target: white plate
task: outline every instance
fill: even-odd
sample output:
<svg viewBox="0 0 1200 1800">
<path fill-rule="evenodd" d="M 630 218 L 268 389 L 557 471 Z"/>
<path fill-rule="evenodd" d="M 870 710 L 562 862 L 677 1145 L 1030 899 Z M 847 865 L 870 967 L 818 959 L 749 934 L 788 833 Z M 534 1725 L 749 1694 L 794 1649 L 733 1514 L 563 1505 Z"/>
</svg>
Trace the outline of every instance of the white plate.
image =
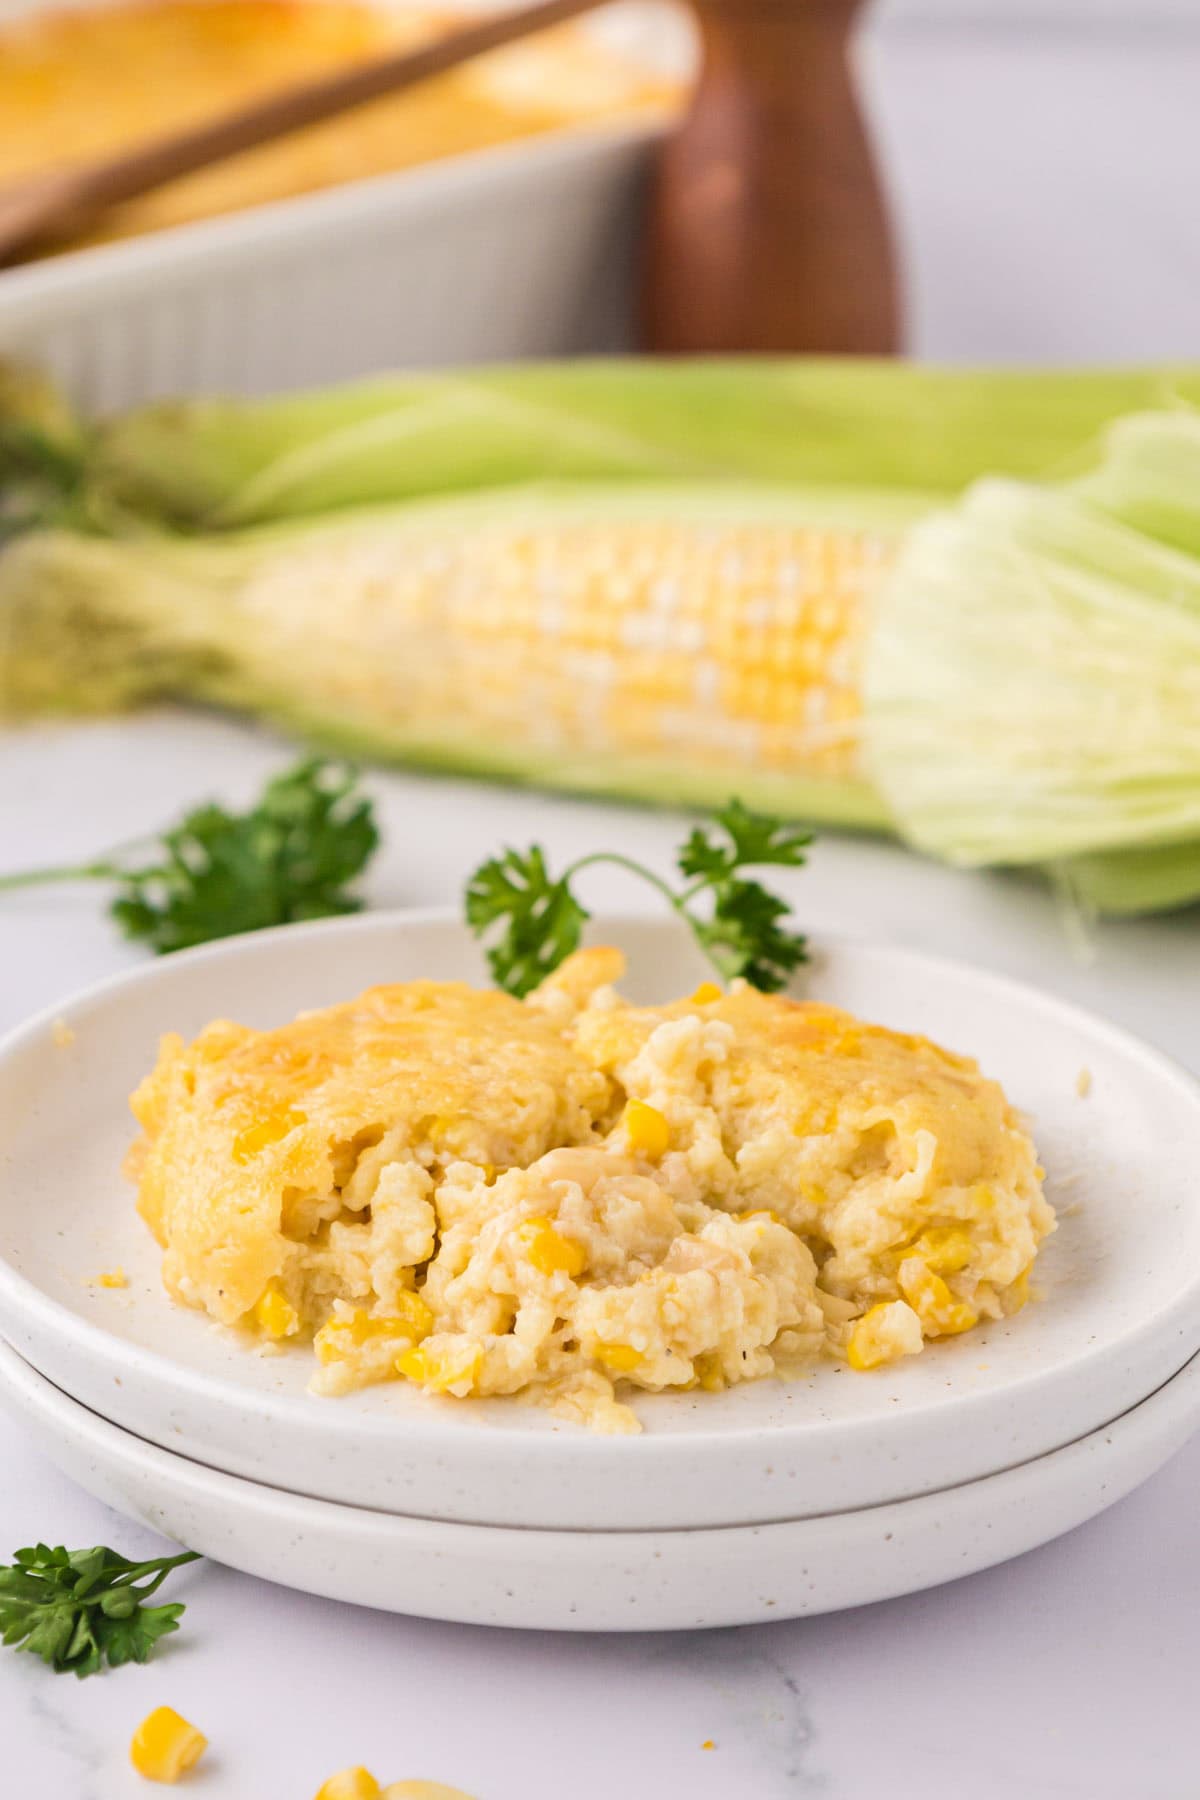
<svg viewBox="0 0 1200 1800">
<path fill-rule="evenodd" d="M 840 1610 L 913 1592 L 996 1564 L 1051 1540 L 1124 1497 L 1182 1446 L 1200 1422 L 1200 1358 L 1190 1363 L 1153 1397 L 1094 1435 L 1016 1469 L 940 1493 L 879 1508 L 755 1527 L 634 1533 L 513 1530 L 420 1520 L 308 1499 L 219 1473 L 150 1445 L 80 1407 L 0 1344 L 0 1398 L 21 1415 L 50 1459 L 97 1498 L 176 1540 L 247 1573 L 331 1598 L 415 1616 L 508 1627 L 579 1631 L 667 1630 L 724 1626 Z"/>
<path fill-rule="evenodd" d="M 171 1305 L 158 1283 L 158 1255 L 118 1169 L 131 1132 L 125 1097 L 153 1060 L 160 1031 L 193 1032 L 215 1014 L 267 1025 L 381 982 L 418 975 L 483 977 L 478 950 L 450 916 L 374 915 L 234 940 L 155 964 L 96 989 L 63 1009 L 77 1036 L 68 1048 L 56 1042 L 48 1016 L 23 1028 L 0 1049 L 0 1329 L 51 1381 L 109 1419 L 214 1467 L 310 1495 L 431 1519 L 558 1529 L 642 1530 L 763 1523 L 874 1505 L 948 1487 L 1030 1460 L 1102 1426 L 1156 1389 L 1200 1349 L 1200 1089 L 1165 1059 L 1096 1019 L 1004 980 L 904 951 L 824 940 L 804 983 L 810 993 L 976 1054 L 1030 1115 L 1064 1218 L 1037 1266 L 1042 1299 L 1015 1318 L 865 1378 L 827 1364 L 800 1381 L 752 1383 L 723 1395 L 662 1395 L 637 1402 L 647 1433 L 636 1440 L 595 1438 L 536 1409 L 505 1402 L 436 1402 L 399 1383 L 333 1402 L 306 1395 L 311 1354 L 252 1355 L 200 1315 Z M 671 921 L 608 919 L 594 929 L 631 952 L 631 993 L 648 999 L 687 990 L 703 972 L 691 944 Z M 119 1263 L 132 1279 L 126 1292 L 100 1290 L 94 1278 Z M 1075 1092 L 1081 1067 L 1092 1071 L 1090 1097 Z"/>
</svg>

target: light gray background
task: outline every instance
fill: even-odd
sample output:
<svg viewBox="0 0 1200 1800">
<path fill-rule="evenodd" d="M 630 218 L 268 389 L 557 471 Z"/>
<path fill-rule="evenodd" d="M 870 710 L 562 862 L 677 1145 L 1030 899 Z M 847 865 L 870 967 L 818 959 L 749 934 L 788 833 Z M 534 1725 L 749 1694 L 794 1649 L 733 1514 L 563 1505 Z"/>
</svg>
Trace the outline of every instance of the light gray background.
<svg viewBox="0 0 1200 1800">
<path fill-rule="evenodd" d="M 210 1765 L 185 1791 L 216 1800 L 306 1800 L 334 1767 L 361 1758 L 386 1778 L 422 1774 L 460 1783 L 483 1800 L 669 1800 L 948 1799 L 968 1792 L 978 1800 L 1193 1800 L 1200 1791 L 1194 1692 L 1200 1648 L 1200 1558 L 1196 1555 L 1200 1442 L 1109 1515 L 1020 1562 L 933 1593 L 835 1618 L 704 1637 L 555 1641 L 400 1621 L 294 1596 L 213 1567 L 187 1575 L 188 1632 L 156 1665 L 80 1685 L 0 1652 L 1 1792 L 63 1800 L 128 1800 L 145 1791 L 124 1760 L 128 1736 L 142 1712 L 166 1700 L 195 1719 L 214 1742 Z M 861 61 L 911 260 L 915 347 L 948 357 L 1062 360 L 1200 355 L 1200 227 L 1194 195 L 1200 158 L 1200 13 L 1194 4 L 1001 5 L 1000 0 L 890 0 L 865 34 Z M 1108 1012 L 1199 1068 L 1200 940 L 1194 920 L 1105 928 L 1078 961 L 1046 896 L 1012 883 L 938 871 L 886 846 L 827 840 L 795 892 L 812 927 L 838 926 L 950 952 L 1034 980 Z M 285 755 L 279 744 L 216 722 L 159 718 L 0 739 L 0 860 L 7 866 L 89 852 L 167 817 L 184 797 L 217 790 L 241 798 Z M 677 821 L 393 777 L 382 781 L 389 840 L 371 885 L 377 903 L 450 902 L 486 845 L 540 834 L 554 856 L 616 837 L 634 853 L 665 862 Z M 134 958 L 115 942 L 93 896 L 65 894 L 0 907 L 0 1029 Z M 0 1555 L 41 1534 L 75 1543 L 143 1540 L 64 1481 L 0 1417 Z"/>
<path fill-rule="evenodd" d="M 1200 151 L 1200 4 L 1189 0 L 988 0 L 882 0 L 861 36 L 859 67 L 894 206 L 909 292 L 910 347 L 918 354 L 954 360 L 1089 361 L 1200 357 L 1200 219 L 1195 200 Z"/>
</svg>

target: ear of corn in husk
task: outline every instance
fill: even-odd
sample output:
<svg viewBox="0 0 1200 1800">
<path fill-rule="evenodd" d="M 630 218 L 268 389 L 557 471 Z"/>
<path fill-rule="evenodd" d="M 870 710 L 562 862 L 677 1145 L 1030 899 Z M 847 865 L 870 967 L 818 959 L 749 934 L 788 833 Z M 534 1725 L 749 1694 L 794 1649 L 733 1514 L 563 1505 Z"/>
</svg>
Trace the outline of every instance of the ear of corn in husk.
<svg viewBox="0 0 1200 1800">
<path fill-rule="evenodd" d="M 259 711 L 355 753 L 645 799 L 719 805 L 735 785 L 746 803 L 842 824 L 886 826 L 887 814 L 861 772 L 861 668 L 869 596 L 910 522 L 930 504 L 916 496 L 722 486 L 671 488 L 575 485 L 429 501 L 207 539 L 109 538 L 48 529 L 12 545 L 0 566 L 0 615 L 9 636 L 3 669 L 8 713 L 101 710 L 175 693 Z"/>
<path fill-rule="evenodd" d="M 152 407 L 99 430 L 88 444 L 73 505 L 91 527 L 30 530 L 0 557 L 0 711 L 89 710 L 175 694 L 251 710 L 363 754 L 651 800 L 715 805 L 728 797 L 817 821 L 888 827 L 954 862 L 1047 865 L 1082 905 L 1122 912 L 1179 904 L 1200 895 L 1200 610 L 1200 531 L 1187 488 L 1200 437 L 1179 376 L 972 376 L 865 364 L 553 367 L 408 381 L 296 400 Z M 1178 410 L 1120 424 L 1100 457 L 1087 443 L 1111 402 L 1137 402 L 1167 393 Z M 1071 476 L 1052 485 L 989 479 L 956 501 L 955 490 L 980 468 Z"/>
</svg>

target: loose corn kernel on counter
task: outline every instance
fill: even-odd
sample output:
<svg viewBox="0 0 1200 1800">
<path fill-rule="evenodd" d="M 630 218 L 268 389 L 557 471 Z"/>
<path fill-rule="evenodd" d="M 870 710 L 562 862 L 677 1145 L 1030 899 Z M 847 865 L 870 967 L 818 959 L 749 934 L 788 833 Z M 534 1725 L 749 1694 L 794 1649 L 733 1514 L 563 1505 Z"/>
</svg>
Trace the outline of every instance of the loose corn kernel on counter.
<svg viewBox="0 0 1200 1800">
<path fill-rule="evenodd" d="M 148 1780 L 164 1784 L 175 1784 L 198 1762 L 207 1748 L 207 1738 L 170 1706 L 159 1706 L 143 1719 L 134 1734 L 130 1748 L 130 1759 L 137 1772 Z"/>
<path fill-rule="evenodd" d="M 637 1431 L 634 1390 L 718 1390 L 828 1355 L 864 1372 L 1019 1309 L 1039 1243 L 1055 1228 L 1034 1146 L 999 1088 L 969 1060 L 822 1005 L 705 984 L 689 998 L 661 1007 L 633 1007 L 615 991 L 625 963 L 616 949 L 591 949 L 574 955 L 527 1000 L 430 980 L 386 987 L 269 1032 L 214 1022 L 190 1046 L 172 1035 L 131 1103 L 144 1132 L 128 1157 L 141 1212 L 164 1248 L 163 1277 L 171 1296 L 262 1344 L 311 1346 L 314 1393 L 337 1396 L 378 1382 L 411 1382 L 433 1396 L 525 1396 L 603 1432 Z"/>
</svg>

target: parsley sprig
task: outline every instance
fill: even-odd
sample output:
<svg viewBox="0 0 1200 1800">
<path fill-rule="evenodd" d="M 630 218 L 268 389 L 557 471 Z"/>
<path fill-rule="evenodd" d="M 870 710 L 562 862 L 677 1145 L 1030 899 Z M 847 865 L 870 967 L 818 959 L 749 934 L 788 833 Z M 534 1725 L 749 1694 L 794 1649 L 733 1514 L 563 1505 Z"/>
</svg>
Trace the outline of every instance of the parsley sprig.
<svg viewBox="0 0 1200 1800">
<path fill-rule="evenodd" d="M 685 885 L 676 887 L 620 852 L 596 852 L 575 860 L 557 880 L 549 873 L 543 848 L 535 844 L 523 852 L 509 848 L 480 866 L 469 880 L 465 900 L 466 921 L 477 936 L 490 940 L 487 957 L 497 984 L 514 995 L 525 996 L 579 946 L 589 914 L 572 885 L 583 870 L 600 863 L 620 865 L 655 886 L 685 923 L 724 980 L 742 977 L 761 991 L 779 991 L 807 956 L 805 937 L 786 928 L 790 905 L 744 872 L 752 867 L 802 867 L 812 834 L 769 815 L 753 812 L 734 799 L 716 814 L 711 828 L 695 827 L 675 860 Z"/>
<path fill-rule="evenodd" d="M 363 902 L 349 890 L 380 842 L 372 804 L 359 788 L 357 771 L 348 763 L 308 758 L 268 782 L 256 804 L 244 813 L 234 813 L 213 802 L 194 809 L 154 841 L 125 847 L 87 864 L 0 876 L 0 891 L 56 882 L 102 880 L 118 884 L 109 911 L 124 935 L 163 954 L 227 936 L 280 924 L 354 912 Z"/>
<path fill-rule="evenodd" d="M 163 1637 L 175 1631 L 185 1608 L 181 1603 L 147 1604 L 172 1571 L 199 1558 L 192 1552 L 135 1563 L 104 1545 L 73 1552 L 41 1544 L 17 1551 L 13 1564 L 0 1566 L 0 1643 L 38 1655 L 53 1670 L 87 1677 L 107 1665 L 114 1667 L 130 1662 L 145 1663 Z"/>
</svg>

